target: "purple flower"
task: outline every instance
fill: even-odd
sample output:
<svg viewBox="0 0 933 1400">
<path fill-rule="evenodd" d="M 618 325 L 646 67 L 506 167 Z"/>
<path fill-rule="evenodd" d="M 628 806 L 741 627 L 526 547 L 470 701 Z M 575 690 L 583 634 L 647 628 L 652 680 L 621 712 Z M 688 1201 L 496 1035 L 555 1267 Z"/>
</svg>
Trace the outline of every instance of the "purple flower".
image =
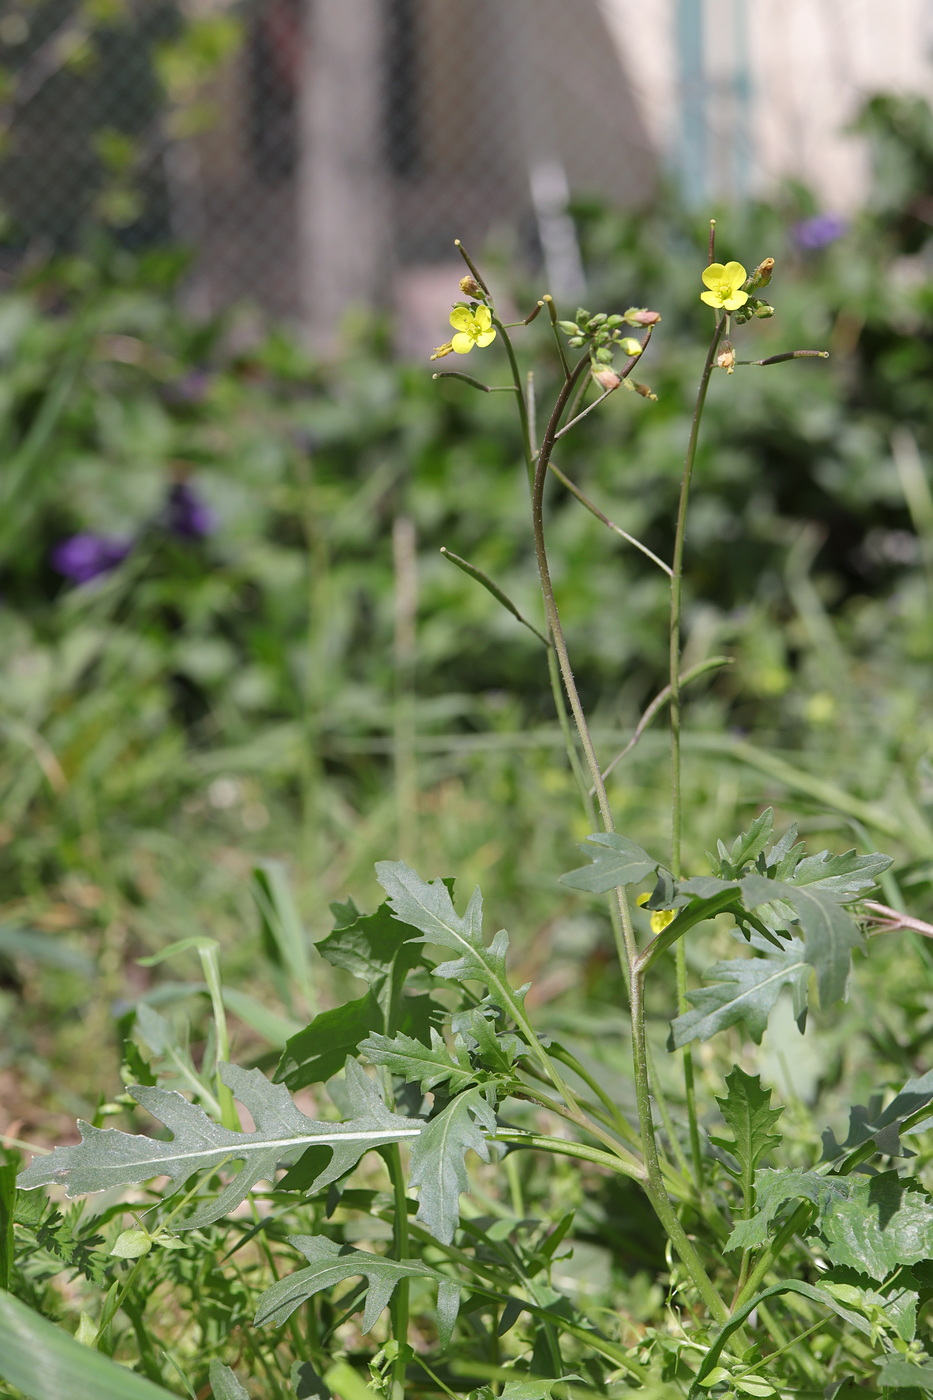
<svg viewBox="0 0 933 1400">
<path fill-rule="evenodd" d="M 839 214 L 823 213 L 799 222 L 793 226 L 792 235 L 797 246 L 803 250 L 812 251 L 824 248 L 845 234 L 848 227 L 847 221 Z"/>
<path fill-rule="evenodd" d="M 81 584 L 112 571 L 125 559 L 132 547 L 132 541 L 85 532 L 67 538 L 53 548 L 50 558 L 53 570 L 75 583 Z"/>
<path fill-rule="evenodd" d="M 200 539 L 213 533 L 217 523 L 215 513 L 190 485 L 183 482 L 176 482 L 170 487 L 166 500 L 164 516 L 166 528 L 175 535 L 190 539 Z"/>
</svg>

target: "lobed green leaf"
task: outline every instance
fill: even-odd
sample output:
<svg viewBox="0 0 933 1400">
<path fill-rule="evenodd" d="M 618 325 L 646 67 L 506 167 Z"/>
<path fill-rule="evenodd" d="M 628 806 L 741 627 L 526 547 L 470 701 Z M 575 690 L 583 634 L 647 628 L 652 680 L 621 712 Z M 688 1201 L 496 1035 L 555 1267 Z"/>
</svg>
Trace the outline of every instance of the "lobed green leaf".
<svg viewBox="0 0 933 1400">
<path fill-rule="evenodd" d="M 657 870 L 659 862 L 655 860 L 642 848 L 619 834 L 602 832 L 590 835 L 578 848 L 591 858 L 591 864 L 574 870 L 560 877 L 560 883 L 570 888 L 595 893 L 605 893 L 619 886 L 638 883 Z M 598 847 L 594 854 L 592 846 Z"/>
<path fill-rule="evenodd" d="M 810 973 L 803 946 L 798 940 L 793 940 L 785 950 L 768 950 L 765 956 L 731 960 L 715 964 L 705 975 L 714 982 L 711 986 L 690 990 L 687 995 L 694 1007 L 672 1021 L 670 1043 L 673 1048 L 679 1048 L 693 1039 L 707 1040 L 718 1031 L 743 1021 L 755 1042 L 759 1044 L 770 1013 L 784 987 L 790 987 L 794 998 L 794 1010 L 799 1024 L 806 1016 L 806 991 Z"/>
<path fill-rule="evenodd" d="M 459 1285 L 456 1280 L 417 1260 L 393 1260 L 338 1244 L 322 1236 L 292 1236 L 288 1241 L 309 1260 L 309 1267 L 279 1280 L 260 1297 L 255 1318 L 256 1325 L 282 1325 L 300 1304 L 322 1291 L 354 1277 L 364 1277 L 367 1281 L 361 1330 L 365 1333 L 371 1329 L 390 1300 L 397 1284 L 403 1279 L 426 1278 L 435 1281 L 438 1291 L 438 1330 L 441 1347 L 449 1344 L 459 1308 Z"/>
<path fill-rule="evenodd" d="M 422 1126 L 390 1112 L 364 1070 L 353 1059 L 347 1061 L 345 1089 L 354 1117 L 338 1124 L 310 1119 L 297 1109 L 284 1087 L 272 1084 L 259 1070 L 247 1071 L 233 1065 L 221 1065 L 221 1078 L 252 1116 L 257 1130 L 249 1134 L 224 1128 L 177 1092 L 143 1085 L 130 1090 L 139 1103 L 174 1134 L 170 1142 L 110 1129 L 101 1130 L 79 1120 L 82 1141 L 79 1145 L 56 1148 L 48 1157 L 36 1158 L 17 1180 L 21 1189 L 30 1190 L 48 1184 L 64 1184 L 68 1197 L 166 1176 L 179 1185 L 199 1171 L 216 1171 L 229 1162 L 242 1162 L 242 1168 L 216 1199 L 175 1224 L 177 1229 L 197 1228 L 213 1222 L 237 1206 L 261 1178 L 273 1183 L 278 1167 L 318 1145 L 331 1148 L 330 1160 L 307 1189 L 321 1189 L 348 1172 L 368 1149 L 419 1136 Z"/>
</svg>

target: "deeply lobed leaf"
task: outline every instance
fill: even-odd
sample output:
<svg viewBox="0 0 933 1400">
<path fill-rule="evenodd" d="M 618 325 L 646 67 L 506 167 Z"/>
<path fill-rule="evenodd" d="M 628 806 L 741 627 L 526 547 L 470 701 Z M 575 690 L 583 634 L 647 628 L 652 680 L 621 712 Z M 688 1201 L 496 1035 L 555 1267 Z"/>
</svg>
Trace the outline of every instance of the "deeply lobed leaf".
<svg viewBox="0 0 933 1400">
<path fill-rule="evenodd" d="M 367 1281 L 366 1299 L 361 1326 L 364 1333 L 371 1329 L 390 1300 L 396 1286 L 402 1279 L 427 1278 L 436 1282 L 438 1291 L 438 1330 L 441 1346 L 446 1347 L 449 1343 L 459 1308 L 459 1285 L 455 1280 L 419 1260 L 393 1260 L 340 1245 L 322 1236 L 292 1236 L 288 1241 L 309 1260 L 309 1267 L 279 1280 L 260 1297 L 255 1318 L 256 1325 L 282 1325 L 302 1302 L 350 1278 L 363 1276 Z"/>
<path fill-rule="evenodd" d="M 17 1180 L 21 1190 L 52 1184 L 64 1184 L 68 1197 L 166 1176 L 179 1185 L 201 1170 L 217 1171 L 227 1163 L 241 1161 L 243 1167 L 216 1199 L 175 1224 L 177 1229 L 197 1228 L 213 1222 L 237 1206 L 260 1178 L 272 1182 L 278 1167 L 304 1153 L 310 1146 L 325 1145 L 331 1149 L 330 1160 L 307 1189 L 320 1189 L 343 1176 L 371 1148 L 418 1137 L 422 1127 L 388 1111 L 374 1084 L 355 1061 L 347 1060 L 345 1088 L 354 1116 L 340 1124 L 312 1120 L 298 1110 L 284 1087 L 272 1084 L 259 1070 L 246 1071 L 234 1065 L 222 1065 L 221 1078 L 250 1113 L 257 1128 L 252 1134 L 224 1129 L 177 1092 L 141 1085 L 131 1091 L 139 1103 L 173 1133 L 170 1143 L 113 1129 L 102 1130 L 80 1121 L 81 1144 L 57 1148 L 46 1157 L 36 1158 Z"/>
<path fill-rule="evenodd" d="M 790 987 L 793 994 L 795 1015 L 800 1023 L 806 1015 L 806 992 L 810 971 L 802 943 L 795 939 L 782 951 L 768 949 L 764 957 L 744 958 L 717 963 L 706 972 L 713 985 L 688 991 L 693 1008 L 674 1019 L 671 1028 L 671 1046 L 677 1049 L 694 1039 L 706 1040 L 717 1032 L 743 1021 L 752 1037 L 758 1044 L 767 1025 L 768 1017 L 784 987 Z"/>
</svg>

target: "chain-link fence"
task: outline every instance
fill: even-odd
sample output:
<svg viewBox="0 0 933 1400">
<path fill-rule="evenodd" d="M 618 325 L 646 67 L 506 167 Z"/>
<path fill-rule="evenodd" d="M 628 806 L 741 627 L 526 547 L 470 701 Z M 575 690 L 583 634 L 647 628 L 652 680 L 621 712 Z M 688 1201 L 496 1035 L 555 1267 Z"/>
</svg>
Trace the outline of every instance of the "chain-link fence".
<svg viewBox="0 0 933 1400">
<path fill-rule="evenodd" d="M 7 73 L 0 117 L 5 134 L 0 160 L 3 256 L 6 266 L 76 244 L 97 226 L 134 247 L 176 241 L 195 252 L 187 295 L 204 311 L 248 298 L 324 337 L 350 303 L 377 304 L 403 284 L 414 306 L 430 294 L 432 270 L 451 261 L 454 236 L 478 246 L 491 236 L 511 251 L 546 257 L 553 281 L 572 291 L 578 274 L 573 237 L 564 212 L 569 190 L 630 203 L 646 198 L 655 177 L 655 156 L 596 0 L 282 0 L 184 8 L 173 0 L 8 0 L 0 18 L 0 59 Z"/>
</svg>

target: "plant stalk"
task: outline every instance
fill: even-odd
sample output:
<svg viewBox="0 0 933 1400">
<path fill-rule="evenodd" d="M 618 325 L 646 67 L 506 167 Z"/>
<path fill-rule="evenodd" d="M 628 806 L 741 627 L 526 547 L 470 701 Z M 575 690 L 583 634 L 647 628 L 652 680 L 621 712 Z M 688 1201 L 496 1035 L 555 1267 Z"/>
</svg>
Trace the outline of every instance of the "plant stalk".
<svg viewBox="0 0 933 1400">
<path fill-rule="evenodd" d="M 718 322 L 709 346 L 698 389 L 685 458 L 677 515 L 671 577 L 669 656 L 669 701 L 671 748 L 671 870 L 675 880 L 681 877 L 682 819 L 682 786 L 681 733 L 682 723 L 681 680 L 683 561 L 690 491 L 702 416 L 717 350 L 729 318 L 723 313 Z M 703 1190 L 704 1170 L 697 1115 L 692 1048 L 688 1045 L 682 1052 L 685 1097 L 693 1166 L 698 1189 Z M 678 1013 L 682 1014 L 688 1009 L 685 946 L 679 941 L 675 954 Z"/>
</svg>

